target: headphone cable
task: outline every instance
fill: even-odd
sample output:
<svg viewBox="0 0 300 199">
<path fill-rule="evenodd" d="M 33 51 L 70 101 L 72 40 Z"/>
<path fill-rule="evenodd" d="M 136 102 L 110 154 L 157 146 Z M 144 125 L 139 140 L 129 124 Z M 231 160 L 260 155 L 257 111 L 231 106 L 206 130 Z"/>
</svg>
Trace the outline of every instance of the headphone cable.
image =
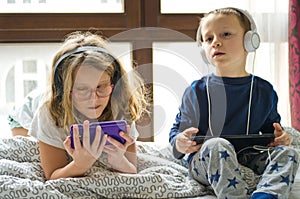
<svg viewBox="0 0 300 199">
<path fill-rule="evenodd" d="M 246 135 L 249 135 L 250 121 L 251 112 L 252 98 L 253 89 L 254 79 L 254 66 L 256 51 L 254 53 L 254 57 L 252 63 L 252 76 L 250 90 L 249 100 L 248 109 L 247 124 Z"/>
</svg>

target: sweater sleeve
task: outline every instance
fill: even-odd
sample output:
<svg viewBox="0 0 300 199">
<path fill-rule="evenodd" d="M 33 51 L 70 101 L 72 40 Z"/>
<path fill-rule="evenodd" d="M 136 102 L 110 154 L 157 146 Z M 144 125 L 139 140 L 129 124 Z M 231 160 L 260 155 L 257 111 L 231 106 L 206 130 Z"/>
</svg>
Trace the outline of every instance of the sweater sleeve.
<svg viewBox="0 0 300 199">
<path fill-rule="evenodd" d="M 278 97 L 275 91 L 273 89 L 272 92 L 271 96 L 272 96 L 270 109 L 269 114 L 262 128 L 261 127 L 261 132 L 267 132 L 269 133 L 274 131 L 273 123 L 280 123 L 281 119 L 280 114 L 279 114 L 277 109 L 278 101 Z"/>
<path fill-rule="evenodd" d="M 199 109 L 197 97 L 194 87 L 193 83 L 191 86 L 186 89 L 183 95 L 182 99 L 182 103 L 179 109 L 179 113 L 176 115 L 175 122 L 172 127 L 169 134 L 169 141 L 173 149 L 173 153 L 174 157 L 179 159 L 184 157 L 185 154 L 183 154 L 177 151 L 175 146 L 176 140 L 177 135 L 182 132 L 186 129 L 192 127 L 198 128 L 199 114 Z"/>
</svg>

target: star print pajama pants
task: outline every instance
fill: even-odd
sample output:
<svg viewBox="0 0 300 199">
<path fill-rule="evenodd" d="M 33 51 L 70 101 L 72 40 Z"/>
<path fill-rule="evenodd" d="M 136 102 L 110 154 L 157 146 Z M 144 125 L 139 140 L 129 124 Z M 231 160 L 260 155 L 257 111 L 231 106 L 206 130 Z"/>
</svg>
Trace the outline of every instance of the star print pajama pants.
<svg viewBox="0 0 300 199">
<path fill-rule="evenodd" d="M 212 187 L 218 199 L 247 199 L 251 197 L 251 194 L 258 193 L 269 194 L 278 199 L 288 199 L 289 193 L 291 190 L 299 164 L 299 155 L 297 151 L 290 147 L 284 146 L 278 146 L 268 152 L 261 152 L 256 150 L 256 153 L 248 152 L 250 153 L 236 155 L 234 148 L 228 141 L 222 138 L 212 138 L 204 143 L 201 148 L 193 157 L 190 162 L 190 175 L 196 180 L 202 184 Z M 260 176 L 258 183 L 254 192 L 249 187 L 241 175 L 240 164 L 241 163 L 252 170 Z"/>
</svg>

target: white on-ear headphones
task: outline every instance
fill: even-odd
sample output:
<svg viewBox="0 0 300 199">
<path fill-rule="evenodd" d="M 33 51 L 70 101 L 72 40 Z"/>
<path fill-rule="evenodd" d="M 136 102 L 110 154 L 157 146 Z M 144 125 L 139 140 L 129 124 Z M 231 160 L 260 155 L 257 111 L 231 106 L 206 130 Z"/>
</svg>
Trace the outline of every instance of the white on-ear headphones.
<svg viewBox="0 0 300 199">
<path fill-rule="evenodd" d="M 251 30 L 247 31 L 244 36 L 244 46 L 247 52 L 254 52 L 259 47 L 260 43 L 260 37 L 258 33 L 257 32 L 256 24 L 255 24 L 254 20 L 250 14 L 247 10 L 243 10 L 236 8 L 236 10 L 240 12 L 246 16 L 250 22 L 251 28 Z"/>
<path fill-rule="evenodd" d="M 260 43 L 260 37 L 257 31 L 256 25 L 254 20 L 250 14 L 247 10 L 243 10 L 238 8 L 230 8 L 239 12 L 245 16 L 246 16 L 250 23 L 251 29 L 252 30 L 247 31 L 244 36 L 244 47 L 247 52 L 254 52 L 259 47 Z M 207 64 L 210 64 L 209 60 L 207 59 L 205 51 L 202 46 L 201 39 L 200 24 L 199 26 L 196 35 L 196 39 L 197 43 L 201 46 L 200 51 L 200 53 L 204 62 Z"/>
</svg>

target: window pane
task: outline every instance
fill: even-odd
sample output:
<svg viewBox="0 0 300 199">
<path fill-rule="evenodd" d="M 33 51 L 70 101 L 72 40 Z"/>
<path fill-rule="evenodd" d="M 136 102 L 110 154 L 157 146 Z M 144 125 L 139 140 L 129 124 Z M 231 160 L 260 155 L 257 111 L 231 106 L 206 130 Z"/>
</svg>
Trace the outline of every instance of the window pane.
<svg viewBox="0 0 300 199">
<path fill-rule="evenodd" d="M 107 1 L 101 0 L 102 1 L 96 0 L 0 0 L 0 12 L 3 13 L 124 13 L 124 0 L 111 0 Z"/>
<path fill-rule="evenodd" d="M 132 53 L 131 55 L 132 49 L 131 51 L 132 47 L 131 44 L 127 42 L 112 42 L 114 43 L 110 43 L 109 48 L 111 49 L 109 49 L 112 54 L 121 61 L 122 64 L 126 71 L 130 71 L 132 68 L 132 61 L 131 63 L 132 57 Z"/>
<path fill-rule="evenodd" d="M 37 71 L 37 64 L 36 60 L 24 60 L 23 63 L 23 73 L 36 73 Z"/>
<path fill-rule="evenodd" d="M 161 13 L 205 13 L 211 10 L 218 8 L 231 6 L 232 7 L 236 7 L 249 10 L 253 12 L 266 12 L 264 13 L 273 12 L 282 12 L 287 13 L 288 9 L 288 1 L 278 0 L 241 0 L 202 0 L 161 0 Z"/>
<path fill-rule="evenodd" d="M 0 135 L 0 137 L 9 137 L 11 134 L 7 119 L 8 114 L 14 106 L 22 103 L 25 96 L 36 89 L 41 92 L 45 90 L 48 78 L 49 72 L 51 69 L 52 60 L 55 53 L 61 45 L 60 43 L 42 43 L 36 44 L 0 44 L 0 117 L 0 122 L 4 129 Z M 122 42 L 124 43 L 111 43 L 109 46 L 114 55 L 120 59 L 120 61 L 124 66 L 126 70 L 130 70 L 132 66 L 131 63 L 131 45 L 128 43 Z"/>
<path fill-rule="evenodd" d="M 191 84 L 193 80 L 199 79 L 213 69 L 206 66 L 201 59 L 199 49 L 195 42 L 165 43 L 161 42 L 153 43 L 153 80 L 154 114 L 154 130 L 155 134 L 154 141 L 158 141 L 164 143 L 168 143 L 169 132 L 175 119 L 175 117 L 178 112 L 178 108 L 181 103 L 181 98 L 186 87 Z"/>
<path fill-rule="evenodd" d="M 38 87 L 38 82 L 33 80 L 25 80 L 23 84 L 24 86 L 24 92 L 23 96 L 26 96 L 31 92 L 37 89 Z"/>
<path fill-rule="evenodd" d="M 21 103 L 26 95 L 35 89 L 42 90 L 46 88 L 47 78 L 48 73 L 50 69 L 53 55 L 56 51 L 60 45 L 59 43 L 53 43 L 51 44 L 0 44 L 0 87 L 0 123 L 3 124 L 4 131 L 0 135 L 0 137 L 8 137 L 11 135 L 10 130 L 7 119 L 8 113 L 12 110 L 13 106 Z"/>
</svg>

